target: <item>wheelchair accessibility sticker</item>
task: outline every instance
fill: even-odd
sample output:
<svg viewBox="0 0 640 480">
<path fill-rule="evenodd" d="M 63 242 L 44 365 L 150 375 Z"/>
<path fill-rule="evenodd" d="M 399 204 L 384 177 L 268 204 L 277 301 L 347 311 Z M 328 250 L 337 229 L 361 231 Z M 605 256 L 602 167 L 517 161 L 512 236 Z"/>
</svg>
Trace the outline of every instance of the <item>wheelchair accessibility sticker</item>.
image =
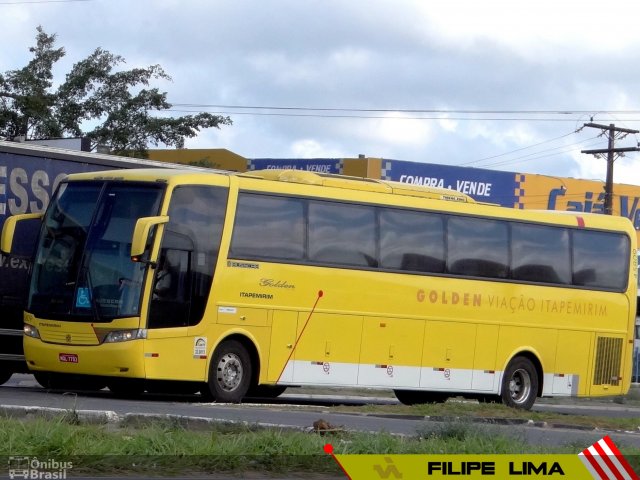
<svg viewBox="0 0 640 480">
<path fill-rule="evenodd" d="M 76 308 L 91 308 L 90 297 L 90 293 L 89 288 L 83 287 L 77 289 L 76 300 Z"/>
</svg>

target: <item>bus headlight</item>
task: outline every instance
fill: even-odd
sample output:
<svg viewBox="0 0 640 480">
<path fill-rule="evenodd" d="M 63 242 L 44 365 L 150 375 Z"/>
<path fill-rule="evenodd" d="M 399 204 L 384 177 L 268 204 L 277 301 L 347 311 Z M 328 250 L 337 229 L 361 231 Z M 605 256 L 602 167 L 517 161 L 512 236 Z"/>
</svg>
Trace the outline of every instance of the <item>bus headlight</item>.
<svg viewBox="0 0 640 480">
<path fill-rule="evenodd" d="M 116 343 L 123 342 L 140 339 L 147 339 L 147 329 L 132 329 L 130 330 L 124 330 L 112 331 L 107 334 L 104 339 L 104 343 Z"/>
<path fill-rule="evenodd" d="M 39 332 L 37 328 L 29 324 L 25 323 L 23 327 L 24 336 L 25 335 L 34 338 L 39 339 L 40 337 Z"/>
</svg>

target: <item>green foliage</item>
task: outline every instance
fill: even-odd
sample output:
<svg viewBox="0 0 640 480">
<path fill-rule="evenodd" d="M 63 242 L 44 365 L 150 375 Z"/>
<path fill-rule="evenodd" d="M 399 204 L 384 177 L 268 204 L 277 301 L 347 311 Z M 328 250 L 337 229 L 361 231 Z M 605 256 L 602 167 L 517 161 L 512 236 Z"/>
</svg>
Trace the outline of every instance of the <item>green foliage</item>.
<svg viewBox="0 0 640 480">
<path fill-rule="evenodd" d="M 528 444 L 516 434 L 503 435 L 487 427 L 465 421 L 427 422 L 421 425 L 414 436 L 395 436 L 384 432 L 368 433 L 343 432 L 322 435 L 318 433 L 265 428 L 242 424 L 211 424 L 205 429 L 190 430 L 177 425 L 173 420 L 144 422 L 136 428 L 131 426 L 101 425 L 78 425 L 66 416 L 51 419 L 37 418 L 19 420 L 0 416 L 0 458 L 15 455 L 35 456 L 73 462 L 73 473 L 123 475 L 135 473 L 185 476 L 216 472 L 254 472 L 273 473 L 284 472 L 341 474 L 336 464 L 323 450 L 325 443 L 331 443 L 336 454 L 553 454 L 575 454 L 583 449 L 586 445 L 536 446 Z M 618 445 L 633 468 L 638 468 L 639 448 Z"/>
<path fill-rule="evenodd" d="M 64 48 L 55 48 L 56 35 L 47 35 L 41 27 L 37 27 L 36 47 L 29 48 L 34 57 L 24 68 L 0 73 L 0 137 L 11 139 L 22 137 L 29 139 L 42 139 L 69 136 L 85 136 L 91 139 L 92 149 L 101 144 L 115 153 L 127 152 L 144 158 L 148 145 L 163 145 L 183 148 L 185 139 L 195 137 L 201 129 L 231 125 L 231 118 L 205 113 L 175 117 L 163 117 L 157 113 L 171 108 L 165 93 L 149 86 L 153 80 L 171 80 L 160 65 L 122 70 L 116 69 L 125 62 L 124 58 L 99 48 L 86 58 L 75 64 L 62 83 L 53 89 L 53 67 L 65 54 Z M 85 130 L 83 126 L 91 123 L 93 129 Z"/>
</svg>

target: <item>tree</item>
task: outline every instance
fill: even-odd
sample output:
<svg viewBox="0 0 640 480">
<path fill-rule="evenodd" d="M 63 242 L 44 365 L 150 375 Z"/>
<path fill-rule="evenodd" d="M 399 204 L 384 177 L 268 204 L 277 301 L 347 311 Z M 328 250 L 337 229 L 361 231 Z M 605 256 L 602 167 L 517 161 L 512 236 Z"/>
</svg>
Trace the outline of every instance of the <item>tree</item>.
<svg viewBox="0 0 640 480">
<path fill-rule="evenodd" d="M 22 69 L 0 73 L 0 136 L 11 140 L 21 137 L 28 139 L 58 138 L 65 136 L 84 136 L 90 138 L 92 149 L 102 144 L 115 153 L 128 152 L 145 157 L 148 144 L 183 147 L 185 139 L 195 137 L 200 129 L 232 124 L 231 118 L 207 113 L 177 117 L 164 117 L 155 113 L 172 108 L 166 98 L 167 94 L 149 86 L 152 80 L 171 80 L 159 65 L 127 70 L 115 70 L 125 62 L 124 58 L 99 48 L 85 59 L 75 64 L 57 89 L 53 89 L 53 67 L 65 54 L 64 48 L 55 48 L 56 35 L 47 35 L 39 25 L 36 37 L 36 46 L 29 49 L 33 54 L 32 60 Z M 82 130 L 85 125 L 93 125 L 93 130 Z"/>
</svg>

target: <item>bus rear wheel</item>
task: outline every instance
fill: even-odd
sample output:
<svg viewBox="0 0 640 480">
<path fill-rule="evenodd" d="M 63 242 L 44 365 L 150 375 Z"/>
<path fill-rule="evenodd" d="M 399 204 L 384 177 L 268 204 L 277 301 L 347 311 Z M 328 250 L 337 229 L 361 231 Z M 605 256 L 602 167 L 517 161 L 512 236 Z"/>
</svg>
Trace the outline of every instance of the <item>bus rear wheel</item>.
<svg viewBox="0 0 640 480">
<path fill-rule="evenodd" d="M 216 350 L 213 356 L 209 371 L 208 385 L 208 391 L 201 392 L 204 398 L 208 400 L 213 400 L 226 403 L 239 403 L 246 395 L 250 385 L 252 376 L 252 369 L 250 357 L 245 347 L 239 342 L 235 340 L 227 340 L 220 345 Z"/>
<path fill-rule="evenodd" d="M 509 364 L 505 372 L 502 380 L 501 397 L 504 404 L 513 408 L 528 410 L 532 407 L 537 397 L 539 385 L 538 374 L 536 369 L 532 362 L 528 358 L 520 356 L 513 359 Z"/>
</svg>

